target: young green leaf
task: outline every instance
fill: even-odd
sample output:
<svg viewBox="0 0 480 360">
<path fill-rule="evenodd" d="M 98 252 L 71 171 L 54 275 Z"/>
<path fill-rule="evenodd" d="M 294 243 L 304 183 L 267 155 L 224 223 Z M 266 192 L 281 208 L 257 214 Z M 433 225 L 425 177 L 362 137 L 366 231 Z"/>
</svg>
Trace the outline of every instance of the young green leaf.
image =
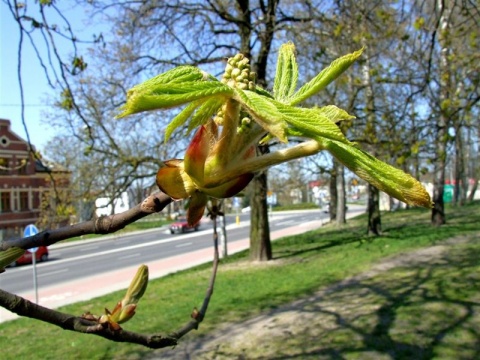
<svg viewBox="0 0 480 360">
<path fill-rule="evenodd" d="M 285 44 L 280 47 L 277 63 L 276 73 L 274 81 L 273 93 L 275 98 L 276 99 L 282 102 L 290 98 L 295 91 L 298 78 L 298 66 L 295 57 L 295 47 L 293 43 L 290 42 Z"/>
<path fill-rule="evenodd" d="M 263 96 L 267 98 L 274 99 L 273 95 L 269 92 L 266 90 L 262 88 L 258 85 L 256 85 L 255 92 L 259 95 Z"/>
<path fill-rule="evenodd" d="M 275 136 L 281 141 L 286 143 L 287 141 L 286 133 L 287 125 L 282 119 L 282 115 L 277 108 L 272 102 L 272 100 L 259 95 L 255 92 L 246 90 L 235 89 L 236 94 L 235 98 L 243 107 L 246 112 L 265 130 Z"/>
<path fill-rule="evenodd" d="M 334 105 L 328 105 L 323 107 L 315 109 L 314 110 L 318 111 L 318 113 L 326 117 L 335 123 L 344 120 L 350 120 L 355 119 L 355 116 L 348 114 L 345 110 L 341 109 Z"/>
<path fill-rule="evenodd" d="M 201 105 L 201 101 L 196 101 L 189 104 L 178 114 L 177 114 L 167 126 L 165 130 L 165 141 L 166 143 L 169 139 L 171 135 L 176 129 L 184 124 L 191 117 L 195 110 L 195 109 Z"/>
<path fill-rule="evenodd" d="M 421 183 L 411 176 L 400 170 L 379 160 L 367 153 L 355 147 L 350 144 L 327 140 L 326 139 L 321 141 L 324 147 L 343 164 L 360 177 L 374 186 L 399 200 L 411 205 L 426 207 L 431 207 L 432 205 L 429 194 L 421 184 Z"/>
<path fill-rule="evenodd" d="M 204 124 L 215 114 L 216 114 L 225 101 L 222 97 L 221 99 L 215 98 L 210 98 L 200 106 L 192 117 L 188 127 L 188 132 L 189 132 L 200 126 Z"/>
<path fill-rule="evenodd" d="M 208 75 L 197 68 L 192 66 L 180 66 L 175 68 L 158 75 L 139 84 L 131 88 L 128 92 L 128 97 L 131 92 L 150 92 L 154 90 L 157 85 L 172 83 L 178 83 L 198 81 L 203 81 L 210 77 Z"/>
<path fill-rule="evenodd" d="M 313 139 L 323 138 L 341 141 L 342 142 L 349 143 L 339 128 L 334 122 L 319 111 L 319 109 L 313 109 L 294 107 L 282 104 L 281 102 L 270 101 L 275 104 L 283 120 L 290 125 L 305 137 Z"/>
<path fill-rule="evenodd" d="M 165 132 L 165 141 L 166 143 L 175 130 L 184 124 L 190 119 L 188 127 L 188 134 L 197 127 L 206 123 L 218 110 L 222 106 L 224 99 L 211 98 L 205 101 L 203 99 L 192 102 L 189 104 L 178 114 L 172 120 L 167 126 Z"/>
<path fill-rule="evenodd" d="M 145 111 L 170 108 L 184 104 L 193 101 L 201 99 L 207 99 L 213 97 L 229 97 L 233 95 L 233 89 L 230 87 L 219 82 L 207 81 L 195 82 L 173 83 L 165 84 L 157 84 L 149 90 L 145 89 L 139 92 L 131 90 L 128 94 L 127 102 L 123 107 L 123 112 L 117 117 L 121 118 L 133 114 Z"/>
<path fill-rule="evenodd" d="M 342 74 L 346 70 L 351 66 L 351 64 L 361 56 L 363 49 L 357 51 L 334 60 L 331 64 L 306 84 L 301 87 L 289 100 L 289 105 L 295 105 L 314 95 L 323 89 Z"/>
</svg>

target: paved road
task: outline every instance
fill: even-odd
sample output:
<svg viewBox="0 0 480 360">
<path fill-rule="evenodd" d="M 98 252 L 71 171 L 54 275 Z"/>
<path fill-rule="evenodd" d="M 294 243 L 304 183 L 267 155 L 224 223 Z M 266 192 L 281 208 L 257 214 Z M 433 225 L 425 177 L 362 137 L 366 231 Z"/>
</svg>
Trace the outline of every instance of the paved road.
<svg viewBox="0 0 480 360">
<path fill-rule="evenodd" d="M 148 264 L 150 271 L 150 277 L 155 278 L 176 271 L 210 261 L 212 257 L 212 228 L 209 222 L 205 220 L 200 231 L 183 234 L 171 235 L 168 229 L 164 228 L 119 236 L 113 236 L 71 244 L 50 246 L 50 261 L 37 264 L 37 278 L 39 303 L 50 307 L 54 307 L 90 298 L 127 287 L 139 264 Z M 272 239 L 285 235 L 304 232 L 320 226 L 327 221 L 328 215 L 318 210 L 306 211 L 272 213 L 270 221 Z M 10 268 L 0 276 L 0 288 L 23 296 L 31 300 L 35 300 L 33 289 L 33 270 L 31 265 Z M 242 215 L 239 226 L 235 222 L 235 217 L 228 217 L 227 222 L 228 250 L 230 254 L 248 248 L 249 215 Z M 349 218 L 364 211 L 364 207 L 354 207 L 349 208 Z M 0 321 L 11 318 L 0 311 Z"/>
</svg>

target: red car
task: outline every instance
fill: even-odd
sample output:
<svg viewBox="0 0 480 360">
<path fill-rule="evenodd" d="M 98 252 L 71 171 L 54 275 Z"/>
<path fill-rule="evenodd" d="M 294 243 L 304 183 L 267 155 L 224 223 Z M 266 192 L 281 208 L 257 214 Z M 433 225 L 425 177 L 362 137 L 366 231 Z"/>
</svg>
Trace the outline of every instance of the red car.
<svg viewBox="0 0 480 360">
<path fill-rule="evenodd" d="M 28 264 L 32 263 L 32 253 L 29 251 L 25 251 L 25 253 L 18 259 L 10 265 L 12 267 L 23 264 Z M 40 246 L 35 253 L 37 262 L 43 262 L 48 260 L 48 254 L 49 256 L 48 248 L 45 246 Z"/>
<path fill-rule="evenodd" d="M 172 223 L 170 226 L 170 230 L 171 234 L 178 233 L 184 233 L 191 230 L 196 231 L 200 228 L 200 223 L 194 226 L 190 226 L 187 221 L 186 217 L 179 217 L 176 222 Z"/>
</svg>

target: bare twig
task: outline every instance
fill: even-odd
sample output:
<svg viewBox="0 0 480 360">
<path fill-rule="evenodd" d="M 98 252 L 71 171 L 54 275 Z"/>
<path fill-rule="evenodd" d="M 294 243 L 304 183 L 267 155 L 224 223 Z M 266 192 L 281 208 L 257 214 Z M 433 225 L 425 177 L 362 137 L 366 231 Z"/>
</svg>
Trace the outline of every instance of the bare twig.
<svg viewBox="0 0 480 360">
<path fill-rule="evenodd" d="M 204 300 L 202 306 L 200 310 L 194 309 L 191 315 L 192 319 L 186 324 L 183 327 L 169 335 L 171 337 L 178 340 L 185 335 L 194 329 L 198 329 L 199 325 L 205 317 L 211 297 L 212 298 L 219 261 L 218 239 L 217 226 L 217 216 L 219 215 L 217 206 L 215 204 L 209 212 L 209 216 L 211 217 L 213 224 L 213 233 L 214 253 L 214 257 L 212 267 L 212 272 L 211 276 Z"/>
<path fill-rule="evenodd" d="M 167 336 L 165 337 L 158 334 L 141 334 L 124 330 L 117 331 L 113 331 L 106 327 L 101 326 L 98 322 L 80 317 L 64 313 L 35 304 L 23 298 L 0 289 L 0 306 L 5 308 L 21 316 L 35 319 L 61 327 L 63 329 L 83 333 L 96 335 L 116 342 L 125 342 L 139 344 L 151 348 L 157 349 L 176 345 L 177 339 Z"/>
</svg>

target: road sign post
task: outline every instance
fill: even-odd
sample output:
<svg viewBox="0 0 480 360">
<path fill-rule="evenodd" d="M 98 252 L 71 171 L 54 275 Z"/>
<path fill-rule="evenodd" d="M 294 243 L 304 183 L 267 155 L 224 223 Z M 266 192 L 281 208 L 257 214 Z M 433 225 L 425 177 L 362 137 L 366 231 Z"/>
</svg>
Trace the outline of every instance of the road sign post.
<svg viewBox="0 0 480 360">
<path fill-rule="evenodd" d="M 36 261 L 36 253 L 39 247 L 35 247 L 27 250 L 31 253 L 32 258 L 33 276 L 33 280 L 35 296 L 35 300 L 38 305 L 38 289 L 37 282 Z M 34 235 L 38 233 L 39 232 L 36 226 L 32 224 L 30 224 L 25 228 L 24 233 L 24 237 L 29 237 Z"/>
</svg>

